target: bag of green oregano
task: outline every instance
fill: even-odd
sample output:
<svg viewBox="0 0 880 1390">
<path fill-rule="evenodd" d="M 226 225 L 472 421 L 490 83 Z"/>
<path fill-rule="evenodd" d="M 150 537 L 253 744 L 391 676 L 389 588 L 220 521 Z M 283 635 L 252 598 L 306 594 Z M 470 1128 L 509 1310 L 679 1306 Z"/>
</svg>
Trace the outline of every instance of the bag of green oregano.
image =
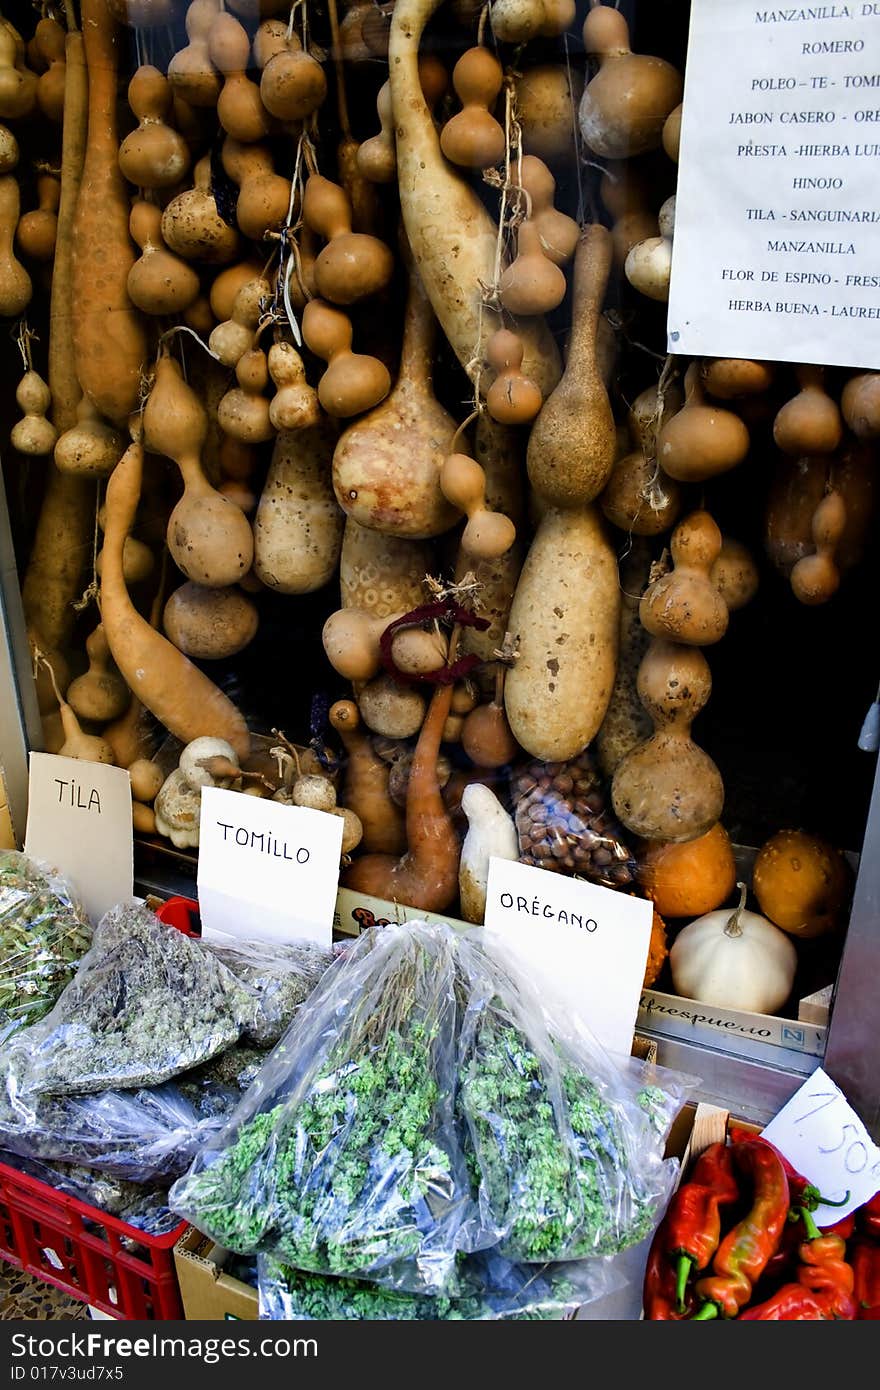
<svg viewBox="0 0 880 1390">
<path fill-rule="evenodd" d="M 477 928 L 460 939 L 457 953 L 460 1014 L 458 1038 L 456 1107 L 479 1207 L 479 1219 L 469 1232 L 475 1249 L 494 1236 L 503 1255 L 515 1262 L 540 1263 L 616 1254 L 638 1243 L 653 1229 L 674 1184 L 678 1161 L 663 1159 L 665 1137 L 692 1081 L 674 1072 L 652 1072 L 639 1062 L 612 1058 L 590 1034 L 550 999 L 539 999 L 501 938 Z"/>
<path fill-rule="evenodd" d="M 174 1209 L 225 1248 L 240 1254 L 268 1253 L 299 1270 L 367 1279 L 414 1293 L 444 1290 L 453 1275 L 462 1224 L 471 1212 L 470 1185 L 453 1115 L 456 1005 L 455 935 L 450 927 L 409 923 L 366 932 L 328 971 L 269 1058 L 217 1142 L 202 1150 L 190 1172 L 176 1183 L 169 1196 Z"/>
<path fill-rule="evenodd" d="M 76 971 L 79 960 L 88 949 L 92 938 L 92 926 L 65 879 L 48 867 L 29 858 L 24 852 L 0 850 L 0 1041 L 22 1027 L 33 1023 L 47 1014 Z"/>
</svg>

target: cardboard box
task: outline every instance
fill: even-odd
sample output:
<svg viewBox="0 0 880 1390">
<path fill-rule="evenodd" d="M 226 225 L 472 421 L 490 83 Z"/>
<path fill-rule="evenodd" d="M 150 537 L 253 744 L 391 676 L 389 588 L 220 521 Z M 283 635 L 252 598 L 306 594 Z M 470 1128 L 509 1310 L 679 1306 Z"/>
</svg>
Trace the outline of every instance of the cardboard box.
<svg viewBox="0 0 880 1390">
<path fill-rule="evenodd" d="M 233 1258 L 228 1252 L 191 1226 L 181 1237 L 173 1250 L 185 1319 L 195 1321 L 258 1320 L 258 1289 L 231 1275 L 225 1268 Z"/>
</svg>

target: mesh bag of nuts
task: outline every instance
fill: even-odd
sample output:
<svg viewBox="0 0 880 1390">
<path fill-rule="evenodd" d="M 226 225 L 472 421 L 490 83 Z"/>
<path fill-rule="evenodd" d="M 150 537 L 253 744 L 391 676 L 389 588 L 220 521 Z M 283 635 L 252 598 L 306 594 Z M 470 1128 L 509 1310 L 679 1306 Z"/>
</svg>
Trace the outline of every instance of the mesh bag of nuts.
<svg viewBox="0 0 880 1390">
<path fill-rule="evenodd" d="M 610 810 L 603 781 L 591 754 L 586 750 L 572 761 L 544 763 L 536 759 L 516 767 L 511 773 L 511 798 L 519 845 L 519 862 L 554 872 L 583 877 L 602 886 L 625 889 L 635 884 L 636 860 Z"/>
</svg>

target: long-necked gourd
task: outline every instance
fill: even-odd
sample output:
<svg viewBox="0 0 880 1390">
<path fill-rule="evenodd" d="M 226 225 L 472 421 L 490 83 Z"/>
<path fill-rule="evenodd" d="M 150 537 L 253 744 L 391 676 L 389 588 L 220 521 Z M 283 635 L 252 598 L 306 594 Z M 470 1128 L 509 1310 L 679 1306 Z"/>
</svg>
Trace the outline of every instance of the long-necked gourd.
<svg viewBox="0 0 880 1390">
<path fill-rule="evenodd" d="M 626 158 L 660 148 L 665 120 L 682 99 L 683 83 L 679 72 L 663 59 L 631 52 L 628 21 L 619 10 L 598 0 L 590 0 L 590 8 L 582 26 L 585 51 L 598 62 L 598 71 L 586 86 L 579 110 L 579 123 L 584 142 L 594 154 L 608 158 Z"/>
<path fill-rule="evenodd" d="M 729 618 L 727 605 L 711 578 L 711 570 L 721 551 L 722 535 L 712 516 L 704 509 L 689 514 L 677 525 L 670 541 L 673 569 L 655 580 L 640 598 L 640 619 L 646 630 L 654 636 L 680 643 L 701 646 L 718 642 L 727 630 Z"/>
<path fill-rule="evenodd" d="M 100 607 L 103 627 L 113 658 L 134 696 L 183 744 L 206 734 L 228 740 L 241 760 L 249 755 L 251 742 L 244 716 L 218 687 L 139 613 L 130 600 L 123 573 L 124 542 L 134 522 L 141 489 L 144 452 L 142 443 L 133 441 L 112 475 L 107 487 L 103 569 L 101 578 Z"/>
<path fill-rule="evenodd" d="M 125 182 L 119 168 L 116 107 L 120 31 L 103 0 L 82 0 L 82 25 L 89 84 L 88 135 L 84 167 L 74 226 L 73 273 L 74 299 L 73 334 L 77 374 L 82 389 L 106 418 L 122 426 L 137 405 L 140 377 L 146 356 L 146 340 L 143 324 L 127 293 L 127 276 L 136 256 L 129 234 L 129 201 Z"/>
<path fill-rule="evenodd" d="M 573 323 L 565 371 L 558 385 L 545 402 L 530 432 L 526 464 L 532 486 L 546 504 L 558 507 L 581 507 L 593 501 L 605 486 L 614 463 L 616 448 L 616 431 L 608 394 L 600 370 L 597 352 L 597 329 L 611 264 L 611 240 L 609 231 L 599 223 L 585 228 L 575 254 Z"/>
<path fill-rule="evenodd" d="M 308 427 L 278 434 L 254 521 L 254 572 L 267 587 L 286 594 L 310 593 L 328 584 L 337 571 L 345 518 L 336 501 L 331 480 L 331 460 L 338 433 L 334 423 L 325 417 Z"/>
<path fill-rule="evenodd" d="M 637 694 L 638 670 L 651 639 L 639 619 L 639 604 L 641 595 L 648 583 L 651 569 L 651 553 L 647 540 L 636 537 L 619 563 L 621 598 L 618 661 L 612 696 L 594 745 L 600 768 L 605 777 L 610 779 L 622 758 L 651 734 L 651 721 Z"/>
<path fill-rule="evenodd" d="M 250 570 L 253 558 L 253 537 L 251 526 L 241 509 L 217 491 L 206 478 L 201 458 L 208 427 L 206 413 L 194 391 L 185 383 L 178 363 L 164 350 L 157 364 L 155 381 L 143 413 L 145 446 L 152 452 L 167 456 L 179 466 L 185 490 L 169 517 L 167 536 L 168 551 L 186 577 L 209 587 L 222 587 L 236 582 Z"/>
<path fill-rule="evenodd" d="M 0 317 L 15 318 L 22 314 L 32 298 L 33 286 L 30 275 L 17 258 L 14 251 L 14 238 L 20 215 L 20 195 L 18 182 L 14 174 L 0 175 Z"/>
<path fill-rule="evenodd" d="M 346 757 L 343 773 L 341 800 L 357 814 L 363 826 L 362 851 L 400 856 L 406 848 L 406 830 L 404 813 L 389 795 L 389 765 L 375 753 L 370 735 L 363 725 L 356 703 L 350 700 L 339 700 L 331 706 L 328 717 L 330 725 L 338 734 L 344 746 Z"/>
<path fill-rule="evenodd" d="M 384 401 L 344 431 L 333 455 L 333 485 L 339 506 L 360 525 L 394 535 L 425 539 L 448 531 L 460 517 L 460 511 L 448 501 L 441 490 L 440 471 L 456 430 L 456 422 L 433 394 L 432 367 L 436 320 L 417 271 L 410 261 L 408 294 L 398 381 Z"/>
<path fill-rule="evenodd" d="M 77 617 L 73 604 L 81 591 L 81 577 L 90 552 L 94 514 L 94 484 L 87 478 L 63 473 L 51 462 L 31 552 L 22 583 L 22 599 L 27 620 L 51 650 L 68 640 Z M 88 94 L 82 34 L 77 30 L 67 33 L 65 44 L 65 114 L 62 137 L 60 198 L 49 312 L 48 359 L 48 382 L 51 398 L 51 420 L 59 435 L 75 424 L 81 389 L 77 380 L 72 334 L 72 233 L 86 147 Z"/>
<path fill-rule="evenodd" d="M 474 378 L 476 362 L 483 360 L 489 336 L 500 326 L 497 314 L 483 308 L 481 286 L 494 284 L 498 228 L 472 185 L 446 162 L 440 148 L 439 137 L 419 80 L 418 51 L 424 28 L 439 6 L 439 0 L 396 0 L 389 40 L 389 76 L 395 125 L 398 178 L 401 210 L 409 243 L 428 296 L 442 328 L 463 368 Z M 517 325 L 524 347 L 523 372 L 537 383 L 545 397 L 555 386 L 561 370 L 559 351 L 545 323 L 539 319 Z M 480 379 L 485 390 L 492 383 L 485 372 Z"/>
</svg>

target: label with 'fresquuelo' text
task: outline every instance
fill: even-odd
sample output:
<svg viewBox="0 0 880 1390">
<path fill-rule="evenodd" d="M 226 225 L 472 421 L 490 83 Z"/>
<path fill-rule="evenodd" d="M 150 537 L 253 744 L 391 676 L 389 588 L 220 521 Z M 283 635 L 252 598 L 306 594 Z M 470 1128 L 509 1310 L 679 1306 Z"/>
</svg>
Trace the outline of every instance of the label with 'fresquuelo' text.
<svg viewBox="0 0 880 1390">
<path fill-rule="evenodd" d="M 668 349 L 671 353 L 875 368 L 880 364 L 880 1 L 771 7 L 748 0 L 692 0 L 678 169 L 668 317 Z"/>
<path fill-rule="evenodd" d="M 216 939 L 232 937 L 284 941 L 308 939 L 330 947 L 341 854 L 343 823 L 342 817 L 300 806 L 289 806 L 223 789 L 202 789 L 198 867 L 198 896 L 203 937 Z"/>
</svg>

